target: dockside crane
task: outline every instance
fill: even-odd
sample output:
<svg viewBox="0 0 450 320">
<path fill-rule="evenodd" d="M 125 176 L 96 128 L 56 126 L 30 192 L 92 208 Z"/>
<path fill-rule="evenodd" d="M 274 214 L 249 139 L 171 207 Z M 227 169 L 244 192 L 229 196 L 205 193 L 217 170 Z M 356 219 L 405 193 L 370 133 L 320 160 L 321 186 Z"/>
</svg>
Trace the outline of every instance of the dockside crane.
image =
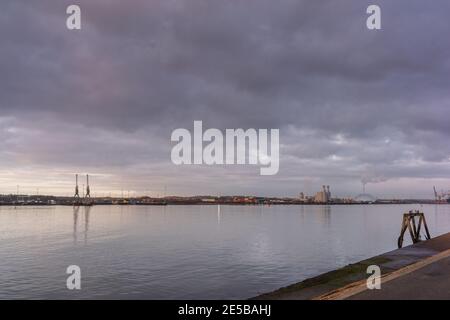
<svg viewBox="0 0 450 320">
<path fill-rule="evenodd" d="M 75 192 L 74 197 L 75 199 L 79 199 L 80 198 L 79 194 L 78 179 L 78 174 L 76 174 L 76 179 Z"/>
<path fill-rule="evenodd" d="M 78 174 L 76 174 L 76 179 L 75 192 L 73 204 L 75 206 L 91 206 L 95 203 L 90 199 L 91 197 L 89 181 L 89 175 L 86 175 L 86 190 L 85 190 L 84 189 L 84 185 L 83 183 L 83 199 L 80 198 L 78 182 Z M 86 193 L 84 193 L 84 191 L 86 191 Z"/>
<path fill-rule="evenodd" d="M 89 198 L 91 197 L 90 192 L 89 180 L 89 176 L 87 173 L 86 178 L 86 193 L 85 198 Z"/>
<path fill-rule="evenodd" d="M 435 202 L 438 203 L 450 203 L 450 191 L 444 192 L 442 189 L 441 192 L 437 192 L 437 191 L 434 185 L 433 188 L 435 198 Z"/>
<path fill-rule="evenodd" d="M 433 186 L 433 188 L 435 199 L 436 202 L 440 201 L 440 197 L 437 192 L 435 186 Z"/>
</svg>

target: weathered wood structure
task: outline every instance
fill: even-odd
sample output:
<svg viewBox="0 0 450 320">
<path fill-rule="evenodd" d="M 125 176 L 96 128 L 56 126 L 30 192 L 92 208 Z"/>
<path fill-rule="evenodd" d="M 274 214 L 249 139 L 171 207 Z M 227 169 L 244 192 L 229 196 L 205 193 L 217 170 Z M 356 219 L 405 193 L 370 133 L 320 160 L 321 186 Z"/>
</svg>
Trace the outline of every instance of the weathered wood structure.
<svg viewBox="0 0 450 320">
<path fill-rule="evenodd" d="M 403 216 L 402 226 L 400 235 L 398 239 L 398 248 L 401 248 L 403 246 L 404 234 L 408 228 L 413 244 L 422 241 L 420 233 L 423 224 L 425 232 L 425 239 L 428 240 L 431 238 L 427 225 L 424 213 L 418 211 L 409 211 L 408 213 L 404 213 Z M 416 224 L 416 218 L 419 219 Z"/>
</svg>

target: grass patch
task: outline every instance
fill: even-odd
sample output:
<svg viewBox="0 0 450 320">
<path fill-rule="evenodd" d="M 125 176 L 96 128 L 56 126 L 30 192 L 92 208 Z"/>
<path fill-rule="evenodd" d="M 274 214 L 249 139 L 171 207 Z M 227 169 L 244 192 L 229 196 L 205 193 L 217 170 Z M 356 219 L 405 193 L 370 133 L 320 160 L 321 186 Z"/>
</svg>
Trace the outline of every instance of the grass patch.
<svg viewBox="0 0 450 320">
<path fill-rule="evenodd" d="M 338 288 L 359 280 L 361 280 L 367 277 L 366 269 L 370 265 L 381 265 L 391 261 L 391 259 L 385 257 L 379 256 L 362 261 L 354 264 L 350 264 L 342 268 L 332 271 L 323 274 L 286 287 L 281 288 L 273 292 L 261 295 L 260 297 L 265 297 L 293 292 L 312 287 L 325 284 L 333 288 Z"/>
</svg>

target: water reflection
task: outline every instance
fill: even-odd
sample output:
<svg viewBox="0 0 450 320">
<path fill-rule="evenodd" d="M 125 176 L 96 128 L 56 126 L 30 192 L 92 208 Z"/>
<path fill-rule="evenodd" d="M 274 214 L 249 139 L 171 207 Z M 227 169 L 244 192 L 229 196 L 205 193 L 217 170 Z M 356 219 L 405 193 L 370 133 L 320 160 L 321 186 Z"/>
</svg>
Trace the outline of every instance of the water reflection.
<svg viewBox="0 0 450 320">
<path fill-rule="evenodd" d="M 426 216 L 428 226 L 433 237 L 450 231 L 450 205 L 424 205 L 423 208 L 416 205 L 359 205 L 325 206 L 314 205 L 294 206 L 180 206 L 150 207 L 137 206 L 53 207 L 1 207 L 0 212 L 0 265 L 1 275 L 0 298 L 73 298 L 73 292 L 68 291 L 61 280 L 68 264 L 88 264 L 90 277 L 85 279 L 85 289 L 77 293 L 77 298 L 110 299 L 128 298 L 133 299 L 242 299 L 279 288 L 309 277 L 395 249 L 403 213 L 413 209 L 422 209 Z M 23 274 L 27 274 L 27 282 L 23 281 Z"/>
<path fill-rule="evenodd" d="M 85 222 L 84 235 L 84 243 L 87 244 L 88 237 L 89 225 L 89 219 L 91 207 L 90 206 L 86 206 L 87 207 L 84 207 Z"/>
<path fill-rule="evenodd" d="M 331 206 L 327 205 L 323 205 L 315 207 L 315 211 L 320 220 L 321 224 L 325 225 L 323 226 L 328 226 L 330 225 L 331 215 Z"/>
<path fill-rule="evenodd" d="M 89 227 L 90 213 L 91 207 L 89 206 L 84 206 L 83 208 L 84 220 L 84 243 L 87 244 Z M 74 206 L 73 209 L 73 243 L 76 244 L 77 242 L 78 236 L 77 238 L 78 232 L 78 219 L 80 208 L 80 206 Z"/>
<path fill-rule="evenodd" d="M 218 204 L 217 209 L 217 222 L 219 226 L 221 222 L 221 209 L 220 204 Z"/>
<path fill-rule="evenodd" d="M 74 206 L 73 209 L 73 243 L 76 244 L 77 240 L 77 230 L 78 220 L 79 206 Z"/>
</svg>

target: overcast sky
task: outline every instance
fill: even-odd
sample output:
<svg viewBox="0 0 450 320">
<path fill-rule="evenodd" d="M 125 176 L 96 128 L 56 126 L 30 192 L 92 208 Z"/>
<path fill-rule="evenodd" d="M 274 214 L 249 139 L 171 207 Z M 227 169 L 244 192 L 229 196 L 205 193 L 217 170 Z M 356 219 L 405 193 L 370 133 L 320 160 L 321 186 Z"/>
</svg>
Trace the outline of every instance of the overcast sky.
<svg viewBox="0 0 450 320">
<path fill-rule="evenodd" d="M 432 197 L 432 186 L 450 190 L 450 41 L 450 2 L 446 0 L 423 1 L 297 0 L 108 0 L 48 1 L 2 0 L 0 18 L 0 193 L 16 192 L 16 185 L 25 193 L 73 194 L 74 173 L 91 173 L 93 194 L 120 194 L 122 189 L 133 194 L 173 194 L 184 195 L 207 194 L 223 195 L 240 194 L 295 196 L 301 191 L 311 194 L 328 183 L 334 196 L 354 196 L 362 191 L 362 181 L 367 182 L 366 191 L 380 197 Z M 259 176 L 259 166 L 174 166 L 170 160 L 171 132 L 177 128 L 193 129 L 193 120 L 202 120 L 205 128 L 276 128 L 280 130 L 280 172 L 274 176 Z M 382 10 L 382 31 L 371 31 L 366 28 L 366 9 L 369 4 L 379 4 Z M 82 31 L 69 31 L 66 27 L 66 6 L 79 4 L 82 11 Z"/>
</svg>

